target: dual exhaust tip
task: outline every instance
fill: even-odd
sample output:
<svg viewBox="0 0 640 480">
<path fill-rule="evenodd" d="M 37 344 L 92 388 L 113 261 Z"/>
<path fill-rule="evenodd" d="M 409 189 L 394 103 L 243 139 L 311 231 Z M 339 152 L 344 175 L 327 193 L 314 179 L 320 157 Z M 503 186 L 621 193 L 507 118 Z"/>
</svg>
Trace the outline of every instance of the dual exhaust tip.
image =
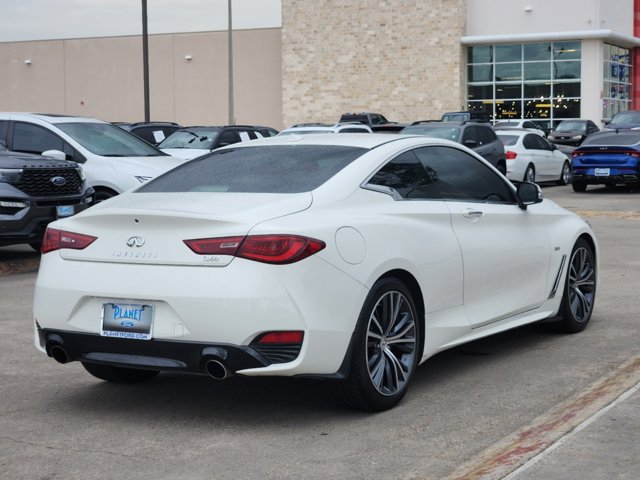
<svg viewBox="0 0 640 480">
<path fill-rule="evenodd" d="M 204 372 L 214 379 L 220 381 L 229 378 L 233 374 L 219 359 L 209 359 L 204 364 Z M 71 361 L 71 359 L 68 353 L 60 343 L 53 343 L 49 348 L 49 355 L 60 364 L 65 364 Z"/>
</svg>

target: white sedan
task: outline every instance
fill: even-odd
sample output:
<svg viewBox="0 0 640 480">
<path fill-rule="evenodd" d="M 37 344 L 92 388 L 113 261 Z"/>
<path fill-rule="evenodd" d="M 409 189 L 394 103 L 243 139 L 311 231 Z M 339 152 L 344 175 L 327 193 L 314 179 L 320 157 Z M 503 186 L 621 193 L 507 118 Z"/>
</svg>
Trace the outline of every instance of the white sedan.
<svg viewBox="0 0 640 480">
<path fill-rule="evenodd" d="M 569 158 L 554 145 L 538 135 L 522 129 L 512 129 L 508 130 L 497 130 L 496 134 L 505 146 L 506 166 L 506 176 L 510 179 L 516 181 L 539 182 L 555 182 L 559 185 L 565 185 L 571 180 L 571 164 Z"/>
<path fill-rule="evenodd" d="M 225 147 L 183 165 L 137 189 L 102 203 L 78 215 L 48 225 L 34 297 L 35 347 L 61 363 L 80 361 L 93 376 L 112 382 L 138 382 L 151 379 L 160 371 L 202 373 L 219 380 L 232 376 L 307 376 L 331 379 L 346 406 L 377 412 L 395 406 L 405 394 L 417 366 L 439 351 L 508 329 L 554 317 L 566 332 L 579 332 L 587 326 L 593 312 L 597 280 L 598 247 L 594 232 L 584 220 L 543 197 L 537 185 L 524 182 L 516 187 L 487 162 L 464 146 L 445 140 L 413 136 L 344 134 L 279 137 Z"/>
</svg>

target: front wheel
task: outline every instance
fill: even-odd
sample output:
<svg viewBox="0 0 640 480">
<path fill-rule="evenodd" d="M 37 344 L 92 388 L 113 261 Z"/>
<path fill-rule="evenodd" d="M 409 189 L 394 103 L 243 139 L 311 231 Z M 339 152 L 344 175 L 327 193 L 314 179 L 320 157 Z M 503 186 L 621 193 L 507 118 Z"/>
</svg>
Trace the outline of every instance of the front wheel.
<svg viewBox="0 0 640 480">
<path fill-rule="evenodd" d="M 529 164 L 526 169 L 523 177 L 523 181 L 528 182 L 534 183 L 535 181 L 535 169 L 533 165 Z"/>
<path fill-rule="evenodd" d="M 592 246 L 585 240 L 581 238 L 575 244 L 570 257 L 559 313 L 561 317 L 560 325 L 563 330 L 569 333 L 576 333 L 585 329 L 591 317 L 594 305 L 596 289 L 596 267 L 595 256 Z"/>
<path fill-rule="evenodd" d="M 556 183 L 561 186 L 566 185 L 570 182 L 571 178 L 571 168 L 569 162 L 564 162 L 560 177 L 557 181 Z"/>
<path fill-rule="evenodd" d="M 419 317 L 411 292 L 401 281 L 395 278 L 383 278 L 374 285 L 363 305 L 354 333 L 350 372 L 348 377 L 337 385 L 339 400 L 348 407 L 368 411 L 381 411 L 391 408 L 401 401 L 407 390 L 420 358 L 421 332 Z"/>
<path fill-rule="evenodd" d="M 83 367 L 93 376 L 102 380 L 115 383 L 123 383 L 128 384 L 141 383 L 149 380 L 155 377 L 160 372 L 153 370 L 149 370 L 110 366 L 112 365 L 93 364 L 95 363 L 82 362 Z"/>
</svg>

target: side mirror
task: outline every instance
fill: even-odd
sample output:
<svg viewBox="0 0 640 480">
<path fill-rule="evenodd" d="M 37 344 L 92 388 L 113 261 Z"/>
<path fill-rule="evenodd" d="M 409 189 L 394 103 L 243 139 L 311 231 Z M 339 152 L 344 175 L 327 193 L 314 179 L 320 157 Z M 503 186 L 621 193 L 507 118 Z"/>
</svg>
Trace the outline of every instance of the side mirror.
<svg viewBox="0 0 640 480">
<path fill-rule="evenodd" d="M 553 143 L 550 143 L 551 151 L 554 151 L 558 149 L 557 145 Z"/>
<path fill-rule="evenodd" d="M 517 195 L 520 208 L 524 210 L 526 209 L 528 205 L 539 203 L 543 201 L 543 196 L 542 191 L 538 185 L 534 183 L 530 182 L 520 182 L 517 187 Z"/>
<path fill-rule="evenodd" d="M 50 157 L 59 160 L 66 160 L 66 155 L 64 152 L 57 150 L 49 150 L 42 152 L 42 156 L 46 157 Z"/>
</svg>

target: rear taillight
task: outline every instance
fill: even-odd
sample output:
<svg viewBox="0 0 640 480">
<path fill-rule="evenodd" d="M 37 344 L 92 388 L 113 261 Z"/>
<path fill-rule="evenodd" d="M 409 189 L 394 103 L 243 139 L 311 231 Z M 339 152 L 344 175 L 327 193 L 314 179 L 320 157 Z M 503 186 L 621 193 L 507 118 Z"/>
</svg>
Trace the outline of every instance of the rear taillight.
<svg viewBox="0 0 640 480">
<path fill-rule="evenodd" d="M 243 236 L 235 236 L 233 237 L 209 238 L 189 240 L 184 240 L 184 243 L 194 252 L 201 255 L 229 255 L 234 256 L 245 237 Z"/>
<path fill-rule="evenodd" d="M 506 151 L 505 154 L 506 160 L 515 160 L 517 156 L 517 153 L 513 151 Z"/>
<path fill-rule="evenodd" d="M 41 248 L 41 253 L 45 254 L 46 253 L 64 248 L 69 249 L 81 250 L 87 247 L 97 239 L 97 237 L 71 232 L 51 228 L 47 228 L 43 240 Z"/>
<path fill-rule="evenodd" d="M 229 255 L 270 264 L 287 264 L 299 261 L 312 255 L 325 248 L 326 244 L 322 241 L 302 236 L 292 235 L 254 235 L 243 237 L 227 237 L 200 239 L 184 240 L 185 244 L 194 252 L 201 255 Z"/>
</svg>

